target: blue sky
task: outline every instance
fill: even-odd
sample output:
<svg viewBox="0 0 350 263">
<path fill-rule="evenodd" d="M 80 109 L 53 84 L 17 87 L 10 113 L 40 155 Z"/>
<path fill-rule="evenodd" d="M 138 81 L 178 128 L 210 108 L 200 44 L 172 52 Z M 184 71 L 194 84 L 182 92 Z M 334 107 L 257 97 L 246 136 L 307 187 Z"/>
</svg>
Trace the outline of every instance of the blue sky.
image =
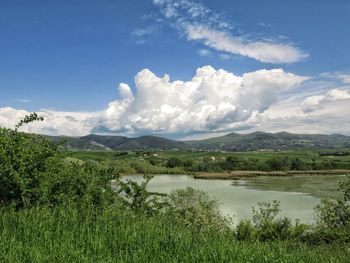
<svg viewBox="0 0 350 263">
<path fill-rule="evenodd" d="M 285 1 L 269 0 L 203 1 L 181 0 L 99 0 L 54 0 L 48 1 L 0 0 L 0 110 L 0 126 L 13 126 L 13 120 L 25 112 L 38 111 L 49 116 L 47 126 L 40 128 L 43 133 L 83 135 L 92 132 L 124 133 L 128 135 L 138 135 L 146 133 L 157 133 L 170 137 L 184 137 L 199 134 L 213 134 L 239 130 L 244 131 L 258 130 L 275 131 L 282 129 L 300 132 L 309 130 L 314 132 L 331 133 L 335 132 L 349 133 L 348 127 L 317 121 L 331 114 L 341 117 L 336 110 L 349 109 L 350 37 L 350 2 L 346 0 L 301 0 Z M 222 69 L 226 72 L 221 76 L 230 84 L 231 73 L 241 78 L 240 92 L 232 91 L 220 81 L 210 84 L 215 91 L 226 90 L 232 100 L 225 101 L 222 97 L 210 102 L 211 91 L 192 83 L 184 84 L 183 89 L 191 89 L 186 86 L 196 85 L 195 95 L 185 93 L 190 98 L 209 97 L 203 100 L 210 109 L 205 108 L 196 116 L 191 115 L 192 109 L 172 91 L 172 80 L 191 81 L 196 74 L 196 70 L 208 65 L 215 71 Z M 276 90 L 270 90 L 259 84 L 252 86 L 256 100 L 249 105 L 241 100 L 247 86 L 244 74 L 258 72 L 266 69 L 264 79 L 276 78 Z M 158 88 L 168 90 L 167 94 L 158 93 L 157 106 L 148 108 L 151 102 L 156 104 L 143 89 L 154 89 L 147 81 L 153 77 L 162 78 L 165 73 L 169 75 L 168 83 Z M 74 129 L 76 133 L 52 124 L 50 119 L 67 124 L 66 116 L 74 117 L 76 123 L 84 123 Z M 133 96 L 124 99 L 119 84 L 125 83 Z M 173 119 L 183 112 L 188 123 L 199 123 L 187 130 L 187 122 Z M 284 76 L 270 76 L 270 70 L 282 69 Z M 214 72 L 208 69 L 199 78 L 213 77 Z M 312 119 L 317 124 L 310 130 L 304 125 Z M 172 95 L 180 99 L 175 102 L 167 102 Z M 150 112 L 163 117 L 159 119 L 149 116 Z M 134 83 L 135 76 L 139 73 L 139 85 Z M 285 115 L 277 116 L 276 111 L 281 112 L 282 107 Z M 296 109 L 303 101 L 306 108 Z M 144 69 L 150 71 L 154 76 L 149 77 Z M 148 112 L 143 113 L 140 104 Z M 305 105 L 311 100 L 313 105 Z M 240 102 L 234 102 L 239 96 Z M 290 122 L 282 123 L 287 118 Z M 295 78 L 289 79 L 291 73 Z"/>
</svg>

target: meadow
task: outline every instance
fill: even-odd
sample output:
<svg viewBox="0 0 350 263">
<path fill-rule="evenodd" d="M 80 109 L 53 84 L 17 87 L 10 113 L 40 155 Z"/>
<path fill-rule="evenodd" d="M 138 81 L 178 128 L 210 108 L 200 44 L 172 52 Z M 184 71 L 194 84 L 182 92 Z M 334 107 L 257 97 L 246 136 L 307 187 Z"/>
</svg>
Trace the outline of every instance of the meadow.
<svg viewBox="0 0 350 263">
<path fill-rule="evenodd" d="M 66 208 L 45 209 L 40 207 L 19 212 L 2 211 L 0 219 L 0 261 L 12 263 L 23 262 L 243 262 L 316 262 L 348 262 L 350 255 L 349 246 L 345 244 L 329 245 L 308 245 L 304 243 L 289 241 L 253 242 L 236 241 L 232 233 L 219 233 L 215 231 L 199 231 L 195 228 L 187 227 L 167 216 L 155 216 L 151 217 L 140 214 L 135 214 L 111 208 L 98 215 L 92 212 Z"/>
</svg>

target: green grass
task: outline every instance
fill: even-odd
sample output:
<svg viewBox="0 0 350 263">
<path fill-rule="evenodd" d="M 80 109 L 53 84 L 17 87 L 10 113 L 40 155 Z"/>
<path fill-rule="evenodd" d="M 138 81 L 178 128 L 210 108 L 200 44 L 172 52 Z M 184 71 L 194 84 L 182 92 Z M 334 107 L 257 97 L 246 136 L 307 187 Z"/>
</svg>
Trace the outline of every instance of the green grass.
<svg viewBox="0 0 350 263">
<path fill-rule="evenodd" d="M 344 245 L 332 246 L 309 246 L 301 243 L 281 242 L 255 243 L 243 243 L 235 241 L 231 233 L 199 232 L 195 229 L 187 228 L 169 218 L 162 216 L 147 217 L 143 215 L 135 215 L 126 211 L 110 208 L 99 215 L 86 211 L 82 213 L 75 209 L 63 208 L 42 209 L 44 208 L 17 212 L 5 211 L 0 211 L 0 262 L 140 262 L 318 262 L 349 262 L 350 254 L 350 248 Z"/>
</svg>

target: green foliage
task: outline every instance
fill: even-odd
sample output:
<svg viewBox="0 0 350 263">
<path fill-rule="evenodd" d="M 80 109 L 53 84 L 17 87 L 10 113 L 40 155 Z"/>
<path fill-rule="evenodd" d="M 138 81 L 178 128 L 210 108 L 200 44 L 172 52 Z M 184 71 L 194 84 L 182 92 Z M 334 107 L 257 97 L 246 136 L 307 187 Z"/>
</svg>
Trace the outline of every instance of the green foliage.
<svg viewBox="0 0 350 263">
<path fill-rule="evenodd" d="M 263 202 L 258 204 L 260 209 L 253 208 L 253 212 L 252 223 L 247 220 L 240 222 L 236 228 L 236 237 L 240 240 L 251 240 L 253 239 L 261 241 L 292 240 L 300 240 L 304 236 L 307 226 L 303 224 L 299 224 L 299 220 L 293 225 L 290 219 L 285 217 L 281 218 L 277 216 L 280 213 L 279 202 L 275 200 L 271 203 Z"/>
<path fill-rule="evenodd" d="M 268 160 L 266 162 L 269 168 L 269 170 L 274 171 L 279 171 L 290 170 L 291 166 L 291 162 L 289 158 L 286 156 L 282 156 L 280 157 L 275 157 Z"/>
<path fill-rule="evenodd" d="M 350 179 L 348 179 L 339 183 L 339 189 L 343 194 L 343 200 L 336 200 L 329 198 L 321 198 L 321 204 L 316 207 L 316 217 L 317 223 L 319 227 L 324 227 L 334 229 L 341 229 L 350 226 Z"/>
<path fill-rule="evenodd" d="M 43 208 L 33 208 L 17 212 L 9 210 L 0 211 L 0 262 L 13 263 L 31 262 L 35 263 L 48 262 L 87 262 L 103 262 L 107 263 L 118 262 L 232 262 L 240 263 L 253 262 L 281 262 L 286 263 L 305 262 L 312 263 L 333 262 L 342 263 L 349 262 L 350 252 L 347 245 L 329 246 L 309 246 L 305 244 L 292 242 L 236 242 L 230 234 L 214 231 L 204 231 L 198 232 L 196 228 L 185 226 L 178 220 L 162 214 L 158 214 L 151 217 L 141 214 L 136 215 L 130 211 L 110 207 L 97 214 L 92 209 L 80 210 L 66 206 L 65 207 Z"/>
<path fill-rule="evenodd" d="M 166 164 L 167 167 L 169 168 L 173 168 L 182 166 L 182 162 L 179 158 L 175 157 L 170 157 L 172 158 L 169 158 Z"/>
<path fill-rule="evenodd" d="M 278 169 L 284 171 L 301 171 L 339 169 L 350 169 L 350 155 L 338 156 L 336 160 L 331 156 L 320 156 L 319 151 L 311 151 L 267 152 L 230 152 L 226 153 L 218 152 L 175 151 L 160 151 L 148 152 L 143 156 L 141 155 L 145 152 L 131 151 L 125 154 L 125 152 L 107 151 L 74 151 L 70 152 L 70 156 L 83 160 L 95 160 L 101 162 L 111 164 L 119 172 L 123 174 L 133 174 L 137 173 L 144 174 L 185 174 L 197 172 L 213 172 L 246 171 L 277 171 L 273 169 Z M 289 160 L 286 162 L 282 161 L 285 159 Z M 330 166 L 324 164 L 332 164 Z M 321 173 L 327 171 L 319 171 Z"/>
<path fill-rule="evenodd" d="M 259 227 L 265 224 L 265 222 L 275 220 L 276 217 L 281 211 L 279 207 L 280 206 L 280 202 L 274 199 L 273 203 L 263 202 L 258 202 L 259 210 L 257 210 L 253 207 L 252 209 L 253 213 L 253 217 L 252 217 L 255 227 Z"/>
<path fill-rule="evenodd" d="M 45 119 L 42 117 L 37 115 L 37 113 L 32 113 L 32 114 L 25 116 L 24 119 L 20 120 L 20 121 L 15 127 L 16 132 L 22 125 L 30 123 L 36 121 L 42 121 Z"/>
<path fill-rule="evenodd" d="M 58 145 L 48 141 L 41 137 L 1 128 L 0 131 L 0 204 L 5 206 L 13 204 L 18 207 L 25 207 L 37 204 L 41 196 L 43 188 L 47 170 L 48 170 L 53 160 L 58 160 L 60 156 Z"/>
<path fill-rule="evenodd" d="M 226 231 L 231 219 L 223 216 L 219 210 L 217 201 L 209 197 L 205 192 L 188 187 L 186 188 L 173 191 L 168 197 L 168 205 L 166 213 L 177 219 L 187 226 L 194 227 L 200 231 L 212 230 L 219 231 Z"/>
<path fill-rule="evenodd" d="M 60 149 L 60 145 L 52 142 L 40 136 L 19 132 L 17 128 L 24 124 L 43 119 L 35 114 L 28 115 L 17 125 L 15 130 L 0 128 L 0 206 L 13 206 L 18 209 L 31 207 L 40 205 L 53 206 L 69 203 L 99 205 L 112 202 L 112 191 L 109 182 L 113 176 L 113 169 L 105 167 L 99 164 L 90 162 L 80 164 L 76 162 L 65 162 L 63 154 Z"/>
<path fill-rule="evenodd" d="M 139 184 L 137 182 L 130 180 L 122 181 L 124 180 L 118 179 L 115 183 L 115 191 L 117 195 L 118 200 L 122 205 L 126 209 L 131 210 L 136 213 L 144 213 L 150 215 L 152 215 L 160 212 L 167 204 L 164 198 L 166 194 L 159 193 L 147 191 L 147 185 L 153 177 L 151 176 L 144 176 L 145 181 Z"/>
<path fill-rule="evenodd" d="M 256 238 L 256 230 L 250 220 L 241 220 L 238 224 L 235 230 L 235 236 L 238 241 L 254 241 Z"/>
<path fill-rule="evenodd" d="M 350 179 L 347 179 L 339 184 L 339 189 L 343 194 L 343 200 L 337 200 L 329 198 L 322 198 L 321 203 L 317 206 L 315 210 L 316 226 L 313 232 L 309 233 L 309 234 L 306 240 L 311 243 L 324 243 L 341 242 L 350 243 L 350 201 L 349 197 L 350 189 Z"/>
<path fill-rule="evenodd" d="M 188 169 L 189 169 L 193 168 L 195 164 L 193 160 L 186 160 L 183 162 L 183 166 Z"/>
<path fill-rule="evenodd" d="M 290 169 L 293 170 L 306 170 L 310 168 L 308 166 L 301 158 L 297 157 L 296 157 L 291 160 L 291 165 Z"/>
<path fill-rule="evenodd" d="M 339 183 L 339 191 L 341 191 L 343 193 L 344 197 L 343 196 L 344 202 L 346 202 L 350 201 L 350 178 L 347 178 L 349 179 L 343 181 Z"/>
<path fill-rule="evenodd" d="M 316 214 L 317 226 L 334 229 L 339 229 L 344 228 L 350 224 L 350 204 L 342 200 L 336 200 L 329 198 L 322 198 L 320 204 L 316 208 Z"/>
</svg>

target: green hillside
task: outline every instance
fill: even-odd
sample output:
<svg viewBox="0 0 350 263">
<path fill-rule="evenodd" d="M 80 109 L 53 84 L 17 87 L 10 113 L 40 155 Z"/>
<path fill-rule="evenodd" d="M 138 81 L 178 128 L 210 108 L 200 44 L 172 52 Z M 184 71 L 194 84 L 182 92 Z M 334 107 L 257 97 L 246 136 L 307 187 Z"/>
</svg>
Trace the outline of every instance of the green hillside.
<svg viewBox="0 0 350 263">
<path fill-rule="evenodd" d="M 124 136 L 98 135 L 93 134 L 81 137 L 77 137 L 57 136 L 59 137 L 47 136 L 52 140 L 56 141 L 65 140 L 65 148 L 83 150 L 129 150 L 146 149 L 173 150 L 177 149 L 182 150 L 186 150 L 190 149 L 197 150 L 224 151 L 229 151 L 280 150 L 313 149 L 331 149 L 350 148 L 350 136 L 336 134 L 332 135 L 308 134 L 295 134 L 284 132 L 274 133 L 254 132 L 249 134 L 242 134 L 232 133 L 222 136 L 203 140 L 181 141 L 177 141 L 155 136 L 145 136 L 134 138 L 129 138 Z"/>
</svg>

